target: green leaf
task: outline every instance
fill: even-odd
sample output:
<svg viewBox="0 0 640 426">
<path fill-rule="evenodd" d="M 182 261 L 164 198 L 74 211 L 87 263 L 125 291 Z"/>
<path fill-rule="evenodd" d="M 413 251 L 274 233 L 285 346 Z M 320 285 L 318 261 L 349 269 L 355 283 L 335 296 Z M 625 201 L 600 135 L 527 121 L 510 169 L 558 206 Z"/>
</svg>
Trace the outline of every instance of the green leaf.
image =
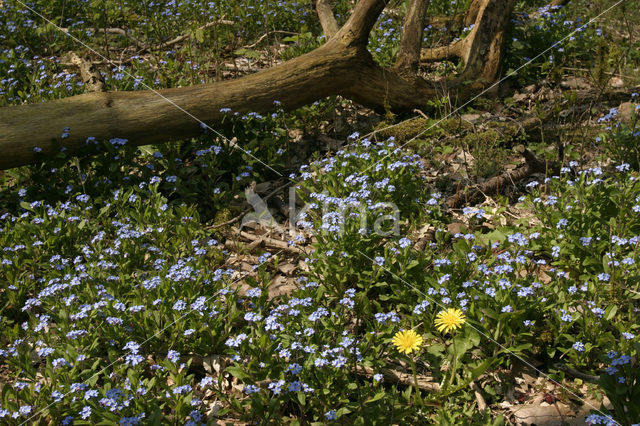
<svg viewBox="0 0 640 426">
<path fill-rule="evenodd" d="M 556 348 L 552 347 L 548 347 L 546 348 L 547 354 L 550 358 L 552 358 L 554 357 L 556 352 Z"/>
<path fill-rule="evenodd" d="M 200 43 L 204 42 L 204 32 L 202 28 L 199 28 L 195 30 L 194 35 L 196 40 Z"/>
<path fill-rule="evenodd" d="M 240 56 L 244 56 L 251 59 L 259 59 L 261 55 L 259 54 L 261 53 L 248 49 L 244 48 L 240 48 L 235 51 L 234 52 L 235 55 Z"/>
<path fill-rule="evenodd" d="M 604 316 L 605 320 L 609 320 L 613 319 L 617 312 L 618 308 L 616 305 L 611 305 L 605 310 L 605 314 Z"/>
<path fill-rule="evenodd" d="M 226 371 L 236 378 L 244 381 L 250 377 L 248 374 L 246 374 L 242 368 L 235 366 L 229 366 L 231 367 L 227 367 L 225 371 Z"/>
<path fill-rule="evenodd" d="M 351 412 L 347 407 L 343 407 L 336 411 L 337 418 L 338 417 L 342 417 L 340 416 L 345 415 L 351 413 Z"/>
<path fill-rule="evenodd" d="M 441 344 L 432 344 L 434 345 L 430 345 L 427 349 L 427 353 L 428 353 L 435 356 L 441 356 L 445 349 L 445 346 Z"/>
<path fill-rule="evenodd" d="M 385 397 L 386 393 L 385 391 L 380 391 L 371 398 L 365 401 L 365 405 L 366 404 L 372 403 L 381 399 Z"/>
<path fill-rule="evenodd" d="M 298 401 L 299 401 L 301 406 L 305 406 L 306 402 L 305 392 L 297 392 Z"/>
<path fill-rule="evenodd" d="M 405 400 L 407 401 L 411 401 L 412 388 L 410 385 L 402 394 Z"/>
</svg>

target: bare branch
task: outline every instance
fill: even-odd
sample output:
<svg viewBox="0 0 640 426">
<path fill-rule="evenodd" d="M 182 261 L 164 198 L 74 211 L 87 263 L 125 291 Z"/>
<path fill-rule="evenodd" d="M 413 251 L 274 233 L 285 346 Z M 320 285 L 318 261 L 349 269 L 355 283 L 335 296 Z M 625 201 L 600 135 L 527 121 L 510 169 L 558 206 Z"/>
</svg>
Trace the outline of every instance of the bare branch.
<svg viewBox="0 0 640 426">
<path fill-rule="evenodd" d="M 464 205 L 472 205 L 482 201 L 487 194 L 495 194 L 501 189 L 515 182 L 526 178 L 535 173 L 545 173 L 551 170 L 557 172 L 558 166 L 554 164 L 549 164 L 535 156 L 535 155 L 525 148 L 523 155 L 526 162 L 516 169 L 494 177 L 481 184 L 464 188 L 447 199 L 445 203 L 449 208 L 458 208 Z"/>
<path fill-rule="evenodd" d="M 459 40 L 445 46 L 440 46 L 433 48 L 426 48 L 421 50 L 420 57 L 421 62 L 430 62 L 446 60 L 461 56 L 462 40 Z"/>
<path fill-rule="evenodd" d="M 335 36 L 334 39 L 340 40 L 341 43 L 350 47 L 366 47 L 369 35 L 375 23 L 389 1 L 390 0 L 367 0 L 365 1 L 359 1 L 356 5 L 352 14 L 348 20 Z"/>
<path fill-rule="evenodd" d="M 211 21 L 201 26 L 194 31 L 190 33 L 184 34 L 164 43 L 160 44 L 157 48 L 162 49 L 169 47 L 173 45 L 181 42 L 189 38 L 197 31 L 202 31 L 213 26 L 218 25 L 234 25 L 236 22 L 228 20 L 221 19 L 219 20 Z"/>
<path fill-rule="evenodd" d="M 385 381 L 393 383 L 398 383 L 407 386 L 415 386 L 413 375 L 389 368 L 383 368 L 379 371 L 383 376 Z M 440 392 L 441 388 L 439 384 L 435 382 L 433 377 L 430 377 L 421 375 L 417 375 L 417 386 L 420 390 L 424 390 L 430 392 Z M 375 371 L 370 367 L 361 365 L 357 365 L 355 371 L 359 374 L 369 377 L 374 377 Z"/>
<path fill-rule="evenodd" d="M 338 24 L 336 20 L 329 0 L 316 0 L 315 5 L 316 11 L 322 28 L 325 36 L 327 40 L 331 38 L 338 32 L 339 28 Z"/>
<path fill-rule="evenodd" d="M 129 39 L 135 43 L 138 48 L 144 48 L 144 43 L 132 35 L 126 30 L 121 28 L 114 27 L 112 28 L 85 28 L 84 30 L 94 33 L 99 32 L 110 34 L 114 34 L 121 35 Z M 60 28 L 63 32 L 68 33 L 70 29 L 66 28 Z"/>
</svg>

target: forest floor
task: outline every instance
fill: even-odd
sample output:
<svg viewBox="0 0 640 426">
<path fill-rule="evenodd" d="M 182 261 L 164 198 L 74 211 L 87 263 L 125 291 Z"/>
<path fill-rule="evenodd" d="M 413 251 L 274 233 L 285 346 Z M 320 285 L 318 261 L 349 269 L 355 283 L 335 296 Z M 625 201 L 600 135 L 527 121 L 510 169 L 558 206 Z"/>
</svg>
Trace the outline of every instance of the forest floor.
<svg viewBox="0 0 640 426">
<path fill-rule="evenodd" d="M 272 115 L 229 111 L 224 121 L 199 137 L 155 146 L 128 146 L 126 140 L 95 141 L 96 155 L 76 157 L 66 155 L 0 173 L 0 418 L 10 424 L 38 422 L 72 424 L 323 424 L 633 424 L 639 422 L 640 293 L 640 124 L 640 66 L 632 11 L 589 28 L 464 106 L 444 95 L 405 115 L 376 112 L 336 96 L 288 113 L 276 108 Z M 92 51 L 80 48 L 54 28 L 12 3 L 0 20 L 8 28 L 20 29 L 0 38 L 1 108 L 100 90 L 136 90 L 193 85 L 250 74 L 300 55 L 324 42 L 309 5 L 225 2 L 209 7 L 204 17 L 199 2 L 151 4 L 152 13 L 136 4 L 101 10 L 97 6 L 40 1 L 35 6 L 79 38 L 93 40 Z M 505 75 L 576 29 L 586 3 L 578 0 L 568 7 L 523 18 L 529 4 L 518 8 L 504 65 Z M 387 10 L 370 38 L 372 56 L 383 65 L 392 61 L 402 9 Z M 455 72 L 457 63 L 434 62 L 421 68 L 424 75 L 441 76 Z M 462 3 L 433 1 L 432 12 L 452 15 L 464 9 Z M 449 33 L 430 31 L 424 39 L 434 44 L 446 42 Z M 84 66 L 102 82 L 92 89 L 80 70 Z M 334 2 L 343 22 L 351 3 Z"/>
</svg>

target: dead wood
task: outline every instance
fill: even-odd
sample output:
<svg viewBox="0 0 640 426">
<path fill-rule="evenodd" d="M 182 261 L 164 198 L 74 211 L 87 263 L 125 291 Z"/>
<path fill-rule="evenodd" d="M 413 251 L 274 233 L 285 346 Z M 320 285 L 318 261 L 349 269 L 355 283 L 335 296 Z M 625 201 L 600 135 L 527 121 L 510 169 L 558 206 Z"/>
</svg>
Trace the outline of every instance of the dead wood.
<svg viewBox="0 0 640 426">
<path fill-rule="evenodd" d="M 599 382 L 601 376 L 597 375 L 592 375 L 584 373 L 574 368 L 568 366 L 559 362 L 552 365 L 557 369 L 565 372 L 573 377 L 577 378 L 594 383 Z"/>
<path fill-rule="evenodd" d="M 70 51 L 68 55 L 70 62 L 78 68 L 83 82 L 89 92 L 100 92 L 104 91 L 104 82 L 102 77 L 95 67 L 91 63 L 86 61 L 81 58 L 74 52 Z"/>
<path fill-rule="evenodd" d="M 534 173 L 546 173 L 550 171 L 555 172 L 557 167 L 546 162 L 540 159 L 527 149 L 524 149 L 523 155 L 525 159 L 525 163 L 513 171 L 507 172 L 490 179 L 482 184 L 466 187 L 447 199 L 445 203 L 449 208 L 459 208 L 465 205 L 473 205 L 483 201 L 486 195 L 490 195 L 498 193 L 500 189 L 530 176 Z"/>
<path fill-rule="evenodd" d="M 244 218 L 246 214 L 250 213 L 253 209 L 251 206 L 233 218 L 223 222 L 210 225 L 205 227 L 205 229 L 216 229 L 231 225 L 239 221 Z M 279 186 L 261 199 L 266 202 L 281 191 L 291 185 L 291 183 L 287 181 L 287 182 Z"/>
<path fill-rule="evenodd" d="M 121 28 L 90 28 L 86 30 L 96 32 L 100 32 L 110 34 L 116 34 L 121 35 L 133 41 L 135 45 L 139 48 L 144 48 L 145 44 L 141 41 L 132 35 L 127 31 Z"/>
<path fill-rule="evenodd" d="M 515 5 L 515 0 L 474 0 L 469 9 L 467 16 L 475 16 L 473 27 L 465 38 L 453 42 L 449 45 L 424 50 L 421 54 L 421 59 L 425 61 L 434 61 L 458 57 L 464 62 L 464 67 L 457 79 L 461 81 L 470 81 L 480 85 L 492 82 L 499 76 L 505 39 L 509 21 Z"/>
<path fill-rule="evenodd" d="M 253 248 L 257 247 L 263 243 L 267 248 L 282 250 L 290 253 L 297 254 L 306 253 L 298 247 L 294 246 L 289 246 L 288 242 L 268 237 L 264 235 L 256 235 L 243 231 L 239 231 L 238 235 L 246 240 L 251 241 L 250 245 L 254 245 Z"/>
<path fill-rule="evenodd" d="M 337 21 L 335 18 L 331 5 L 330 0 L 316 0 L 315 3 L 316 12 L 325 36 L 327 40 L 331 38 L 338 32 L 339 28 Z"/>
<path fill-rule="evenodd" d="M 272 111 L 276 99 L 285 110 L 291 110 L 328 96 L 340 95 L 377 110 L 411 110 L 424 107 L 429 99 L 443 95 L 444 88 L 458 99 L 467 99 L 482 89 L 482 85 L 465 73 L 458 79 L 443 83 L 426 81 L 421 78 L 407 78 L 395 69 L 385 69 L 376 64 L 367 50 L 369 33 L 389 0 L 358 1 L 346 24 L 325 44 L 311 52 L 269 69 L 233 80 L 180 88 L 126 92 L 95 92 L 47 102 L 0 108 L 0 166 L 0 170 L 40 161 L 59 152 L 61 145 L 65 146 L 69 154 L 78 154 L 86 150 L 86 139 L 92 136 L 99 140 L 108 140 L 115 137 L 127 139 L 131 145 L 153 144 L 190 138 L 202 134 L 201 122 L 214 124 L 224 118 L 223 107 L 239 113 Z M 496 77 L 499 66 L 503 36 L 514 0 L 482 0 L 475 28 L 476 34 L 465 38 L 468 48 L 464 56 L 468 62 L 466 70 L 473 70 L 482 79 Z M 71 130 L 69 136 L 61 141 L 60 136 L 65 126 Z M 414 17 L 419 15 L 419 7 Z"/>
<path fill-rule="evenodd" d="M 477 406 L 479 411 L 485 411 L 488 407 L 486 402 L 483 396 L 482 395 L 481 390 L 477 383 L 473 380 L 469 385 L 473 392 L 476 400 Z"/>
<path fill-rule="evenodd" d="M 382 368 L 378 372 L 383 375 L 385 381 L 400 384 L 407 386 L 415 386 L 413 375 L 388 368 Z M 439 384 L 433 381 L 433 377 L 430 377 L 422 375 L 417 375 L 417 388 L 430 392 L 440 392 L 441 388 Z M 359 374 L 369 377 L 373 377 L 376 372 L 370 367 L 359 365 L 354 370 Z"/>
<path fill-rule="evenodd" d="M 394 67 L 401 72 L 406 72 L 414 74 L 418 71 L 423 30 L 423 20 L 430 2 L 429 0 L 412 0 L 409 5 L 402 30 L 402 36 L 396 62 Z"/>
<path fill-rule="evenodd" d="M 425 48 L 421 50 L 420 57 L 421 62 L 431 62 L 447 60 L 453 59 L 461 56 L 461 50 L 463 46 L 463 40 L 458 40 L 448 45 L 431 48 Z"/>
<path fill-rule="evenodd" d="M 185 40 L 191 37 L 197 31 L 202 31 L 208 28 L 218 25 L 234 25 L 235 23 L 234 21 L 223 19 L 213 21 L 209 22 L 199 27 L 193 32 L 186 33 L 173 39 L 156 46 L 156 48 L 160 49 L 164 49 L 168 47 L 172 46 Z"/>
</svg>

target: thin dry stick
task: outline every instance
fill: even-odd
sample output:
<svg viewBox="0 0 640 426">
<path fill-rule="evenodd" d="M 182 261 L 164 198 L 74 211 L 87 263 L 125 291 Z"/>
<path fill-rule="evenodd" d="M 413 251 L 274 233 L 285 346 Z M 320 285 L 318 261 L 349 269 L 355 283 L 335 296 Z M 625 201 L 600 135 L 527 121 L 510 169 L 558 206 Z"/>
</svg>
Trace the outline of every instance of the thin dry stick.
<svg viewBox="0 0 640 426">
<path fill-rule="evenodd" d="M 156 46 L 159 49 L 163 49 L 169 47 L 173 45 L 181 42 L 189 38 L 197 31 L 202 31 L 213 26 L 218 25 L 234 25 L 235 23 L 234 21 L 223 19 L 218 20 L 209 22 L 198 28 L 193 32 L 184 34 L 173 39 Z"/>
<path fill-rule="evenodd" d="M 408 386 L 414 386 L 414 380 L 413 375 L 388 368 L 382 368 L 380 371 L 386 381 L 402 384 Z M 439 384 L 432 381 L 432 377 L 417 375 L 417 387 L 421 390 L 432 392 L 440 392 L 441 388 Z M 359 365 L 354 370 L 359 374 L 371 377 L 375 374 L 374 370 L 370 367 Z"/>
<path fill-rule="evenodd" d="M 257 41 L 251 44 L 243 46 L 244 49 L 252 48 L 256 46 L 270 34 L 275 34 L 296 35 L 300 35 L 300 33 L 281 30 L 271 30 L 273 31 L 269 31 L 258 38 Z"/>
</svg>

